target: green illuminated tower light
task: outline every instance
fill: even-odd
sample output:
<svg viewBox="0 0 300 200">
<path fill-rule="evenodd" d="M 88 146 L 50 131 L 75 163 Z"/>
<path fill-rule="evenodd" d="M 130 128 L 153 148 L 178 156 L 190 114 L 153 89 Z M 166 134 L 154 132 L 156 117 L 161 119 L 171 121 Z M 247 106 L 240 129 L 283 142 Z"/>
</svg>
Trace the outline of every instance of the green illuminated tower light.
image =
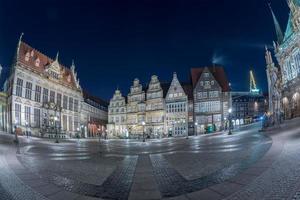
<svg viewBox="0 0 300 200">
<path fill-rule="evenodd" d="M 261 90 L 257 89 L 256 82 L 254 77 L 253 72 L 254 71 L 250 70 L 250 93 L 259 93 L 260 91 Z"/>
</svg>

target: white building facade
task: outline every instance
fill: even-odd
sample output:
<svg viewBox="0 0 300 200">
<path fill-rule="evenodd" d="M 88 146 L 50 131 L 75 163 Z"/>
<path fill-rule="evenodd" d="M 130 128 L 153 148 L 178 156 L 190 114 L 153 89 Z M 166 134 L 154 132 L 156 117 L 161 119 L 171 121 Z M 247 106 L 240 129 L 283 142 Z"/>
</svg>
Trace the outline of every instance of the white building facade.
<svg viewBox="0 0 300 200">
<path fill-rule="evenodd" d="M 150 83 L 149 83 L 146 95 L 147 96 L 146 103 L 146 124 L 145 131 L 148 137 L 160 138 L 166 136 L 165 125 L 165 103 L 163 90 L 161 86 L 160 82 L 157 76 L 153 75 L 151 78 Z"/>
<path fill-rule="evenodd" d="M 128 133 L 130 138 L 137 138 L 143 134 L 144 128 L 143 122 L 145 122 L 145 113 L 146 107 L 145 96 L 145 92 L 143 91 L 143 87 L 140 83 L 138 79 L 133 80 L 133 84 L 130 89 L 130 93 L 128 94 L 127 101 L 127 125 Z"/>
<path fill-rule="evenodd" d="M 110 101 L 108 108 L 108 122 L 107 127 L 108 135 L 109 137 L 113 137 L 124 138 L 129 136 L 128 130 L 127 127 L 127 123 L 126 116 L 127 118 L 126 109 L 126 100 L 124 96 L 123 98 L 121 91 L 117 89 L 114 94 L 112 99 Z"/>
<path fill-rule="evenodd" d="M 84 137 L 89 136 L 85 133 L 88 131 L 88 122 L 92 119 L 100 119 L 103 126 L 96 128 L 105 131 L 105 126 L 107 122 L 107 103 L 100 101 L 93 102 L 94 98 L 84 98 L 75 67 L 74 61 L 68 69 L 59 62 L 59 57 L 58 52 L 55 59 L 50 58 L 22 41 L 22 35 L 19 40 L 9 76 L 4 83 L 4 92 L 1 96 L 1 109 L 2 119 L 0 124 L 3 130 L 12 133 L 16 132 L 19 134 L 51 138 L 63 138 Z"/>
<path fill-rule="evenodd" d="M 70 69 L 60 65 L 57 54 L 55 61 L 21 41 L 21 37 L 17 49 L 14 62 L 12 65 L 11 73 L 6 82 L 6 91 L 8 96 L 7 104 L 8 126 L 8 131 L 13 131 L 16 129 L 24 133 L 42 137 L 53 137 L 57 134 L 63 138 L 74 137 L 79 132 L 80 122 L 80 118 L 79 113 L 82 100 L 81 88 L 76 75 L 74 62 Z"/>
<path fill-rule="evenodd" d="M 177 76 L 176 72 L 175 74 L 174 72 L 172 81 L 166 96 L 165 98 L 166 114 L 165 127 L 168 132 L 168 135 L 170 135 L 174 137 L 183 136 L 188 136 L 188 96 L 186 95 L 184 90 L 182 86 L 177 77 Z"/>
</svg>

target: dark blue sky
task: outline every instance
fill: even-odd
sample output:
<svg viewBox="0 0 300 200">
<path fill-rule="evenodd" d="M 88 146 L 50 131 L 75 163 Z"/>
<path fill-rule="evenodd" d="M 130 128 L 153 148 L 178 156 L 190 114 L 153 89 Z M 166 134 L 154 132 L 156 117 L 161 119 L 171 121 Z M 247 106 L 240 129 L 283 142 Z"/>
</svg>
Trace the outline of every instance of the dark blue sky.
<svg viewBox="0 0 300 200">
<path fill-rule="evenodd" d="M 213 57 L 220 64 L 224 65 L 234 90 L 248 90 L 249 84 L 249 68 L 253 67 L 258 85 L 265 90 L 267 89 L 266 83 L 264 53 L 264 45 L 272 43 L 275 38 L 275 34 L 271 16 L 267 6 L 268 1 L 260 0 L 111 0 L 74 0 L 70 1 L 54 0 L 25 1 L 21 0 L 0 0 L 0 62 L 4 68 L 4 74 L 1 79 L 8 75 L 9 69 L 20 33 L 24 32 L 24 41 L 49 56 L 54 58 L 57 51 L 60 50 L 60 62 L 68 67 L 74 57 L 76 66 L 82 86 L 95 95 L 108 99 L 112 96 L 117 85 L 126 95 L 134 78 L 138 77 L 144 84 L 148 82 L 152 74 L 158 75 L 161 81 L 171 81 L 173 71 L 177 72 L 180 79 L 186 82 L 189 78 L 189 72 L 191 67 L 210 65 Z M 273 9 L 284 30 L 288 16 L 288 8 L 285 0 L 271 0 Z"/>
</svg>

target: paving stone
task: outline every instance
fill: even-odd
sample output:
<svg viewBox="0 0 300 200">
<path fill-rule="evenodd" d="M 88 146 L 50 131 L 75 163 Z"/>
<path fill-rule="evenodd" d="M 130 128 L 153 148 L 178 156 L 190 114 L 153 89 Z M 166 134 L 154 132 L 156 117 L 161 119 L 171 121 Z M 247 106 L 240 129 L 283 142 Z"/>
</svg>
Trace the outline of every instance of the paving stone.
<svg viewBox="0 0 300 200">
<path fill-rule="evenodd" d="M 161 199 L 161 195 L 160 195 L 159 191 L 155 190 L 137 190 L 139 191 L 135 191 L 130 194 L 129 199 L 130 200 L 154 200 Z"/>
<path fill-rule="evenodd" d="M 212 190 L 217 193 L 222 195 L 223 196 L 227 196 L 241 189 L 243 186 L 239 184 L 229 182 L 225 182 L 225 183 L 218 184 L 211 187 L 208 189 Z"/>
<path fill-rule="evenodd" d="M 52 184 L 46 184 L 48 185 L 43 185 L 39 187 L 35 187 L 35 190 L 40 193 L 47 197 L 55 194 L 63 190 L 62 189 L 62 188 L 57 187 Z"/>
<path fill-rule="evenodd" d="M 138 159 L 138 161 L 135 174 L 133 183 L 129 197 L 130 200 L 137 199 L 161 199 L 161 196 L 157 185 L 155 181 L 155 177 L 153 175 L 153 171 L 150 159 L 148 155 L 140 155 Z"/>
<path fill-rule="evenodd" d="M 233 178 L 228 180 L 228 182 L 231 182 L 243 185 L 246 185 L 252 182 L 257 176 L 255 175 L 248 174 L 242 173 Z"/>
<path fill-rule="evenodd" d="M 79 196 L 79 195 L 65 191 L 61 191 L 59 192 L 58 192 L 52 195 L 48 196 L 49 199 L 54 200 L 74 200 L 80 197 Z"/>
<path fill-rule="evenodd" d="M 224 198 L 222 197 L 225 197 L 220 194 L 216 192 L 209 189 L 205 189 L 195 192 L 187 194 L 187 197 L 191 200 L 200 200 L 198 199 L 205 200 L 218 200 Z"/>
<path fill-rule="evenodd" d="M 180 196 L 172 197 L 168 198 L 164 198 L 164 200 L 189 200 L 191 199 L 186 196 L 187 195 L 182 195 Z"/>
</svg>

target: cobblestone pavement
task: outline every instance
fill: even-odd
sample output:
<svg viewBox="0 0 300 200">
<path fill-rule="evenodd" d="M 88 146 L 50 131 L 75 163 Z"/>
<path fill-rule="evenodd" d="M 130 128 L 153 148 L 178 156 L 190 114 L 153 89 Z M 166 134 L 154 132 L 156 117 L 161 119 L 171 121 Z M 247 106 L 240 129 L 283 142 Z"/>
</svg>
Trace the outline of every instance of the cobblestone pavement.
<svg viewBox="0 0 300 200">
<path fill-rule="evenodd" d="M 280 131 L 284 131 L 284 134 L 273 135 L 274 142 L 283 143 L 283 147 L 282 152 L 278 156 L 272 165 L 260 176 L 242 190 L 228 197 L 227 199 L 241 199 L 245 200 L 250 199 L 266 199 L 270 200 L 277 199 L 299 199 L 300 189 L 299 185 L 300 181 L 300 159 L 299 155 L 300 149 L 300 128 L 297 127 L 299 122 L 296 122 L 296 124 L 292 124 L 295 128 L 288 130 L 283 130 L 286 128 L 283 126 Z M 295 193 L 298 189 L 298 191 L 295 195 Z"/>
<path fill-rule="evenodd" d="M 29 200 L 46 199 L 41 195 L 34 191 L 29 187 L 22 183 L 22 182 L 13 172 L 8 166 L 6 161 L 3 156 L 0 156 L 0 187 L 0 199 L 3 200 L 11 200 L 9 199 L 15 200 L 24 199 Z M 5 144 L 3 144 L 3 137 L 2 140 L 0 144 L 0 155 L 2 155 L 6 154 L 7 150 L 7 148 L 11 148 Z"/>
<path fill-rule="evenodd" d="M 22 138 L 18 149 L 11 143 L 13 136 L 0 134 L 0 199 L 55 199 L 118 199 L 143 200 L 167 198 L 171 199 L 299 199 L 300 190 L 300 159 L 299 154 L 300 128 L 296 128 L 299 123 L 294 121 L 279 130 L 265 134 L 258 131 L 259 125 L 248 126 L 234 132 L 232 136 L 225 134 L 210 135 L 175 139 L 152 140 L 144 143 L 140 141 L 118 140 L 97 141 L 99 140 L 62 141 L 58 145 L 48 140 L 32 138 Z"/>
<path fill-rule="evenodd" d="M 203 176 L 197 179 L 188 180 L 181 176 L 174 168 L 170 166 L 165 158 L 160 154 L 155 155 L 151 155 L 152 162 L 155 176 L 159 185 L 160 190 L 164 197 L 172 197 L 181 195 L 193 192 L 204 189 L 216 184 L 221 183 L 237 175 L 261 158 L 269 148 L 271 144 L 267 145 L 260 143 L 262 144 L 251 147 L 253 150 L 250 157 L 246 160 L 241 160 L 234 164 L 226 166 L 219 170 L 206 176 Z"/>
</svg>

